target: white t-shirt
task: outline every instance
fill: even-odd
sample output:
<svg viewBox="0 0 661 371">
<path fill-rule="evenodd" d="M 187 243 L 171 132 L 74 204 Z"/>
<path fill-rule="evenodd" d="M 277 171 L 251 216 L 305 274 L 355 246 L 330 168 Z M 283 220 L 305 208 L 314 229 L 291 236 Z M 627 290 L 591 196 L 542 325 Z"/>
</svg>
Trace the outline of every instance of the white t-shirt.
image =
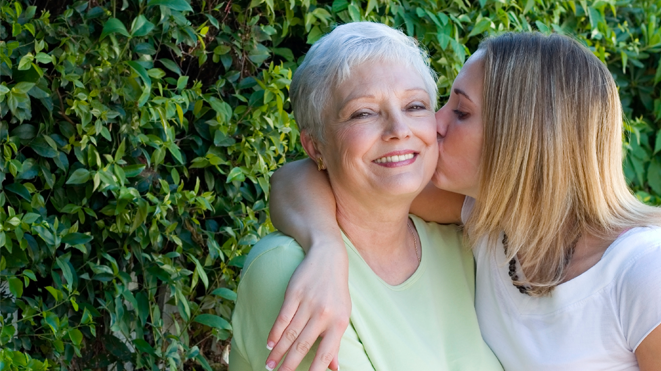
<svg viewBox="0 0 661 371">
<path fill-rule="evenodd" d="M 507 371 L 544 371 L 639 370 L 634 351 L 650 332 L 661 324 L 661 227 L 638 227 L 625 232 L 610 245 L 599 262 L 581 275 L 556 287 L 551 296 L 539 298 L 520 293 L 513 285 L 508 273 L 509 267 L 500 238 L 497 248 L 491 250 L 484 239 L 474 251 L 477 264 L 476 277 L 476 309 L 482 335 Z M 462 220 L 466 221 L 474 204 L 474 199 L 467 197 L 462 210 Z"/>
</svg>

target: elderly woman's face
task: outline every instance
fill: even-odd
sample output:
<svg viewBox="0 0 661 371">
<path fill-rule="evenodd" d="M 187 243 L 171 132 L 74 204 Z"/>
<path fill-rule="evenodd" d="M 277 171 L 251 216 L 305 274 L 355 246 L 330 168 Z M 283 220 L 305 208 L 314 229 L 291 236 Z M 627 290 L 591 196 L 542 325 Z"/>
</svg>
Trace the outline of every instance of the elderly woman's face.
<svg viewBox="0 0 661 371">
<path fill-rule="evenodd" d="M 435 168 L 437 157 L 436 129 L 433 108 L 422 78 L 411 68 L 399 63 L 387 62 L 367 62 L 352 68 L 351 76 L 334 90 L 331 101 L 324 112 L 325 132 L 325 141 L 319 148 L 327 167 L 334 189 L 338 187 L 353 190 L 369 191 L 371 195 L 393 195 L 416 194 L 428 183 Z"/>
</svg>

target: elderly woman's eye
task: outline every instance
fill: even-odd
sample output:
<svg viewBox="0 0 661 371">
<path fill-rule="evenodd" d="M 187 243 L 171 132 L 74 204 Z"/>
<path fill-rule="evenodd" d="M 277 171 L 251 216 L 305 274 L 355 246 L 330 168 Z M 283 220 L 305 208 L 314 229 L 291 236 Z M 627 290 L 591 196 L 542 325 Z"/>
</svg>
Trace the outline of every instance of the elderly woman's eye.
<svg viewBox="0 0 661 371">
<path fill-rule="evenodd" d="M 414 103 L 416 104 L 412 104 L 407 108 L 410 110 L 426 110 L 427 108 L 428 107 L 424 104 L 420 103 Z"/>
<path fill-rule="evenodd" d="M 351 119 L 357 119 L 369 117 L 369 112 L 355 112 L 351 117 Z"/>
</svg>

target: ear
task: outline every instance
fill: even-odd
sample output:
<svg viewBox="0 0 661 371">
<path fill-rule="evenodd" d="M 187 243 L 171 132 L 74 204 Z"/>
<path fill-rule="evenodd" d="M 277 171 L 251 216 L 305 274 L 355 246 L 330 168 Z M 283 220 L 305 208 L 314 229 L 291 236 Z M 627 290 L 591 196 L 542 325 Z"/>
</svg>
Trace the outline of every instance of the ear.
<svg viewBox="0 0 661 371">
<path fill-rule="evenodd" d="M 322 156 L 321 152 L 319 150 L 315 139 L 311 135 L 308 130 L 302 130 L 300 134 L 301 143 L 304 149 L 307 154 L 313 161 L 317 162 L 317 159 Z"/>
</svg>

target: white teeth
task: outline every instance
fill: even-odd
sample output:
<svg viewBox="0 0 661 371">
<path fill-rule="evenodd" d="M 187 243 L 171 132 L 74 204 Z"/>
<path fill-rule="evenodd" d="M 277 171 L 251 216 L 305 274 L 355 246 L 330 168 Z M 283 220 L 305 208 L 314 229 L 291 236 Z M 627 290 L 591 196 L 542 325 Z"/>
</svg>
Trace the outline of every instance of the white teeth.
<svg viewBox="0 0 661 371">
<path fill-rule="evenodd" d="M 405 161 L 413 158 L 414 154 L 413 153 L 409 153 L 409 154 L 402 155 L 388 156 L 380 158 L 374 161 L 377 163 L 393 163 Z"/>
</svg>

